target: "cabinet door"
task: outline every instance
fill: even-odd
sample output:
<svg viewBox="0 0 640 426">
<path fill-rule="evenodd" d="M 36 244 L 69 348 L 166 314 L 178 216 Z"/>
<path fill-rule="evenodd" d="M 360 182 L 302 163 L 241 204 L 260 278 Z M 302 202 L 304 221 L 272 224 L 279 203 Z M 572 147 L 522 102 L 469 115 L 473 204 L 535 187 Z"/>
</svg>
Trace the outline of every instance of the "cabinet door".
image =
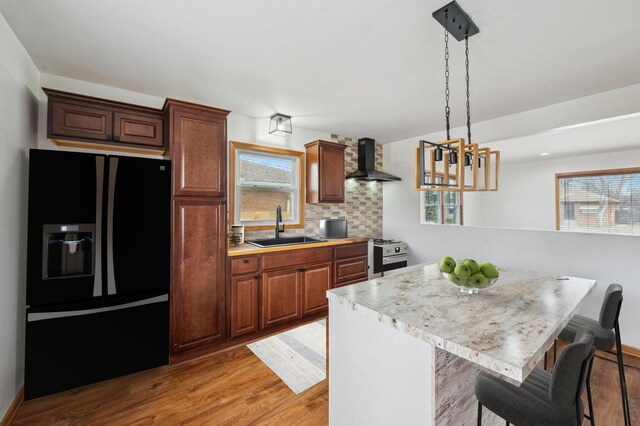
<svg viewBox="0 0 640 426">
<path fill-rule="evenodd" d="M 231 280 L 231 307 L 230 311 L 231 337 L 235 337 L 240 335 L 257 331 L 259 327 L 258 311 L 259 281 L 259 275 L 234 276 Z"/>
<path fill-rule="evenodd" d="M 226 230 L 226 211 L 224 202 L 206 199 L 174 199 L 173 248 L 173 274 L 171 298 L 172 302 L 172 349 L 175 353 L 214 343 L 224 338 Z"/>
<path fill-rule="evenodd" d="M 300 318 L 301 314 L 300 303 L 300 274 L 297 268 L 293 269 L 279 270 L 262 274 L 262 327 L 265 328 L 277 324 Z"/>
<path fill-rule="evenodd" d="M 344 149 L 330 147 L 324 145 L 320 145 L 319 150 L 319 162 L 320 170 L 319 174 L 320 184 L 320 195 L 319 193 L 320 202 L 344 202 L 345 194 L 344 195 L 345 179 Z"/>
<path fill-rule="evenodd" d="M 171 109 L 171 148 L 174 167 L 174 196 L 224 196 L 226 188 L 226 117 L 221 115 L 203 113 L 178 109 Z"/>
<path fill-rule="evenodd" d="M 108 109 L 104 109 L 97 106 L 82 105 L 81 103 L 64 102 L 49 98 L 49 122 L 48 137 L 52 138 L 65 137 L 98 140 L 112 140 L 113 122 L 113 112 Z"/>
<path fill-rule="evenodd" d="M 365 280 L 368 276 L 368 257 L 366 256 L 337 260 L 335 262 L 335 277 L 336 285 L 345 282 L 350 282 L 359 279 Z"/>
<path fill-rule="evenodd" d="M 325 291 L 329 290 L 331 283 L 331 263 L 302 268 L 302 315 L 307 315 L 315 313 L 327 308 L 328 304 Z"/>
<path fill-rule="evenodd" d="M 120 112 L 114 113 L 114 141 L 117 142 L 156 147 L 160 148 L 164 146 L 163 133 L 163 119 L 139 114 L 135 114 Z"/>
</svg>

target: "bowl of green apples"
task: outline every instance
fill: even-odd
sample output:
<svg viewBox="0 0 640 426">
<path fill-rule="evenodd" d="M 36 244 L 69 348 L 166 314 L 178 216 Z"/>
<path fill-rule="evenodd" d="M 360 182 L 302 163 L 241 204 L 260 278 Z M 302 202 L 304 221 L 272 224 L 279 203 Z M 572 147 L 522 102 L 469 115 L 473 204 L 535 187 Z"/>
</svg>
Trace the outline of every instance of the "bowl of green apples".
<svg viewBox="0 0 640 426">
<path fill-rule="evenodd" d="M 445 256 L 440 261 L 439 268 L 443 277 L 446 281 L 459 288 L 462 292 L 474 294 L 487 289 L 496 283 L 499 277 L 499 272 L 495 265 L 490 262 L 485 262 L 479 263 L 472 259 L 464 259 L 457 262 L 450 256 Z"/>
</svg>

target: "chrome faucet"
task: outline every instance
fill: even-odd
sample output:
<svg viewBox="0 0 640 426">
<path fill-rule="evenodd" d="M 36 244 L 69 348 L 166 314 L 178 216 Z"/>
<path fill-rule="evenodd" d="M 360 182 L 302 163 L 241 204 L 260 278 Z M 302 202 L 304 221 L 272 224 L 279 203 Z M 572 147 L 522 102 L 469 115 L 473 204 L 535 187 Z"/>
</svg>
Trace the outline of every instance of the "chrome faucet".
<svg viewBox="0 0 640 426">
<path fill-rule="evenodd" d="M 280 237 L 280 233 L 284 233 L 285 231 L 285 225 L 282 221 L 281 205 L 277 205 L 276 212 L 276 217 L 275 234 L 275 238 L 279 238 Z"/>
</svg>

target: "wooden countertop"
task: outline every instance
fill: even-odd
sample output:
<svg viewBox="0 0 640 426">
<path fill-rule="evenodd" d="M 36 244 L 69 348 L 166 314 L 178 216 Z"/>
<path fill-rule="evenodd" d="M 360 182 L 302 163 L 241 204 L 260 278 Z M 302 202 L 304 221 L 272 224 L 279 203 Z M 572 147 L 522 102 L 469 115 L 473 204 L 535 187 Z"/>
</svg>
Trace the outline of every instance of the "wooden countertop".
<svg viewBox="0 0 640 426">
<path fill-rule="evenodd" d="M 333 239 L 322 242 L 301 244 L 262 248 L 246 243 L 239 246 L 228 246 L 228 255 L 229 257 L 277 252 L 324 247 L 368 242 L 368 238 L 356 237 L 350 238 Z"/>
</svg>

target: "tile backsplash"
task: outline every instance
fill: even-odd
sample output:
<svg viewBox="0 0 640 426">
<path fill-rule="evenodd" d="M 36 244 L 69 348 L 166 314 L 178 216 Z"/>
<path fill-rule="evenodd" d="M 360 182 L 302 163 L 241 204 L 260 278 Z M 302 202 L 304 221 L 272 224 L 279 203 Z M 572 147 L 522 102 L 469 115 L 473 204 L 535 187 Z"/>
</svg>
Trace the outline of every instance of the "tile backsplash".
<svg viewBox="0 0 640 426">
<path fill-rule="evenodd" d="M 327 204 L 305 204 L 305 229 L 287 229 L 285 235 L 317 235 L 319 231 L 319 220 L 328 219 L 347 218 L 349 235 L 355 237 L 382 238 L 383 183 L 354 180 L 345 181 L 345 203 Z M 348 145 L 345 151 L 345 168 L 347 174 L 357 169 L 358 149 L 358 139 L 350 138 L 336 135 L 332 135 L 332 142 Z M 273 237 L 274 230 L 267 231 L 246 231 L 245 239 Z M 383 162 L 382 145 L 376 145 L 376 169 L 382 170 Z"/>
</svg>

